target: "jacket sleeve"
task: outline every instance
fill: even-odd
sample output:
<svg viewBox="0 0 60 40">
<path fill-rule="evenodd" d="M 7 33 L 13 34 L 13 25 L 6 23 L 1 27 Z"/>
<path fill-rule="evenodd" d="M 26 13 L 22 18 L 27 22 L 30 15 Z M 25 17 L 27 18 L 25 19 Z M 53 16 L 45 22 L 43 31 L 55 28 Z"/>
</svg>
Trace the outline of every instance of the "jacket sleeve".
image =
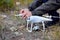
<svg viewBox="0 0 60 40">
<path fill-rule="evenodd" d="M 39 15 L 40 16 L 44 14 L 50 12 L 48 11 L 52 11 L 57 10 L 60 6 L 60 0 L 50 0 L 44 3 L 40 6 L 38 7 L 33 11 L 32 10 L 32 15 Z"/>
<path fill-rule="evenodd" d="M 42 0 L 34 0 L 33 3 L 30 4 L 28 8 L 31 12 L 32 11 L 36 8 L 42 4 Z"/>
</svg>

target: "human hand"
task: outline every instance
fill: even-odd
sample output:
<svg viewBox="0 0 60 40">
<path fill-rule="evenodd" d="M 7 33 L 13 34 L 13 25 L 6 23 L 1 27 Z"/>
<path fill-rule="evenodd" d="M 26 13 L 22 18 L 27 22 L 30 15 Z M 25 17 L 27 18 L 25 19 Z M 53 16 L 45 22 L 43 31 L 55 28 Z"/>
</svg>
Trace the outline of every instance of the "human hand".
<svg viewBox="0 0 60 40">
<path fill-rule="evenodd" d="M 28 17 L 32 16 L 31 10 L 30 12 L 29 9 L 21 9 L 20 12 L 20 14 L 24 14 L 22 16 L 23 19 L 29 18 Z"/>
</svg>

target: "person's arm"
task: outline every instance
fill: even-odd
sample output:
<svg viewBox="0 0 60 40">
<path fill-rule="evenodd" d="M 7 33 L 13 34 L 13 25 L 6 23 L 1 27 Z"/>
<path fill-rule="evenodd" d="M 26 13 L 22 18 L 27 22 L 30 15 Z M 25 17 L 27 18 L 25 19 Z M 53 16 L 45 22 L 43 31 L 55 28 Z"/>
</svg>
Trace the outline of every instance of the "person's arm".
<svg viewBox="0 0 60 40">
<path fill-rule="evenodd" d="M 60 6 L 60 0 L 51 0 L 47 1 L 47 2 L 42 4 L 42 5 L 38 7 L 33 11 L 31 11 L 32 13 L 32 15 L 42 15 L 50 11 L 52 11 L 57 10 Z"/>
<path fill-rule="evenodd" d="M 32 11 L 36 8 L 42 4 L 42 0 L 34 0 L 33 3 L 30 4 L 28 8 L 31 12 Z"/>
</svg>

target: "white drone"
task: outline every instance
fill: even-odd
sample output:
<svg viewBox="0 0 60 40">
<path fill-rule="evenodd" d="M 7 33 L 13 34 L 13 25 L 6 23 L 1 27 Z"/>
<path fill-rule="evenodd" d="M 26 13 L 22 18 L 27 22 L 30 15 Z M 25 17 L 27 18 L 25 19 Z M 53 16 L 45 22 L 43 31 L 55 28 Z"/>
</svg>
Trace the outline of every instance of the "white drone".
<svg viewBox="0 0 60 40">
<path fill-rule="evenodd" d="M 30 16 L 27 20 L 27 28 L 28 32 L 32 32 L 33 28 L 33 23 L 40 23 L 41 22 L 43 26 L 43 31 L 45 31 L 45 23 L 43 22 L 48 21 L 52 21 L 52 19 L 39 16 Z M 28 26 L 28 25 L 30 21 L 31 25 L 30 30 Z M 14 15 L 17 16 L 22 16 L 22 14 L 18 14 L 20 15 Z"/>
</svg>

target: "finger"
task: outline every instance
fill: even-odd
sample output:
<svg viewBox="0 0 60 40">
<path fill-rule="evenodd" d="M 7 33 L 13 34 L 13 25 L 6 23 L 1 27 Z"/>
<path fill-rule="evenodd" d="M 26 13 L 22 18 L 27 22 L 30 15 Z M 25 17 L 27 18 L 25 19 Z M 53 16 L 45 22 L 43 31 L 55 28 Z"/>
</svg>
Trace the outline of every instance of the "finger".
<svg viewBox="0 0 60 40">
<path fill-rule="evenodd" d="M 19 11 L 21 12 L 19 13 L 24 13 L 24 9 L 23 9 Z"/>
<path fill-rule="evenodd" d="M 27 19 L 29 16 L 30 15 L 26 15 Z"/>
<path fill-rule="evenodd" d="M 21 17 L 24 18 L 26 17 L 26 14 L 25 14 Z"/>
<path fill-rule="evenodd" d="M 27 16 L 26 16 L 22 19 L 27 19 Z"/>
<path fill-rule="evenodd" d="M 31 16 L 26 13 L 23 17 L 25 19 Z"/>
<path fill-rule="evenodd" d="M 27 15 L 23 18 L 26 19 L 30 16 L 28 15 Z"/>
</svg>

